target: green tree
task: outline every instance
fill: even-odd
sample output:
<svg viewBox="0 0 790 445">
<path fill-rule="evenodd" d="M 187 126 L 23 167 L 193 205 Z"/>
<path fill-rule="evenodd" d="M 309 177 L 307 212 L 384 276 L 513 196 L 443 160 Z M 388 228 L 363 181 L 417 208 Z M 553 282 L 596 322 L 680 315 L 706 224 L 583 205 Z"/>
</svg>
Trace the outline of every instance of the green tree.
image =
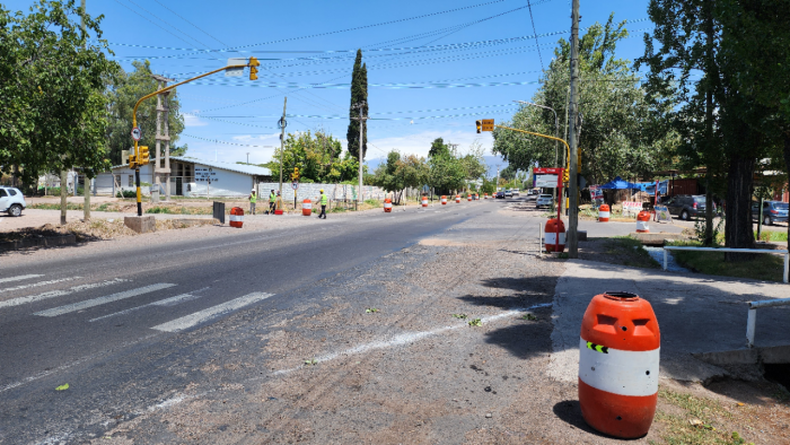
<svg viewBox="0 0 790 445">
<path fill-rule="evenodd" d="M 107 95 L 110 100 L 108 118 L 109 124 L 106 131 L 107 148 L 111 161 L 117 165 L 123 163 L 121 150 L 128 150 L 134 145 L 130 135 L 132 128 L 132 114 L 134 106 L 140 98 L 157 90 L 157 82 L 152 76 L 149 62 L 133 61 L 134 71 L 130 73 L 121 71 L 113 83 Z M 139 144 L 150 148 L 152 158 L 154 153 L 156 130 L 156 98 L 152 97 L 141 103 L 137 112 L 137 122 L 143 136 Z M 184 119 L 180 112 L 180 104 L 176 90 L 171 92 L 167 97 L 169 109 L 168 119 L 171 155 L 185 155 L 187 148 L 186 144 L 180 147 L 175 144 L 184 128 Z"/>
<path fill-rule="evenodd" d="M 437 194 L 450 194 L 455 190 L 463 189 L 467 177 L 467 173 L 462 162 L 457 158 L 451 154 L 442 154 L 430 158 L 428 162 L 430 173 L 428 179 L 428 185 L 434 188 Z"/>
<path fill-rule="evenodd" d="M 424 159 L 414 155 L 403 156 L 398 152 L 394 150 L 388 153 L 387 163 L 379 166 L 376 171 L 373 179 L 372 184 L 379 186 L 389 192 L 399 192 L 395 197 L 395 203 L 399 204 L 402 198 L 403 190 L 407 188 L 418 188 L 427 183 L 430 171 Z"/>
<path fill-rule="evenodd" d="M 362 159 L 364 160 L 367 149 L 367 129 L 366 125 L 361 125 L 360 116 L 368 116 L 368 110 L 367 75 L 366 64 L 362 64 L 362 54 L 361 49 L 358 49 L 352 73 L 351 92 L 351 100 L 349 112 L 350 121 L 347 132 L 347 145 L 350 155 L 359 159 L 360 131 L 360 127 L 362 127 Z"/>
<path fill-rule="evenodd" d="M 450 149 L 449 145 L 445 144 L 442 138 L 436 138 L 432 143 L 427 157 L 431 158 L 435 156 L 448 155 L 450 154 Z"/>
<path fill-rule="evenodd" d="M 88 45 L 88 33 L 92 32 L 101 37 L 100 24 L 102 17 L 92 18 L 76 7 L 73 0 L 61 2 L 41 0 L 32 6 L 27 14 L 20 12 L 12 14 L 0 6 L 0 96 L 4 99 L 0 113 L 0 171 L 7 173 L 17 169 L 25 184 L 33 185 L 40 173 L 69 169 L 73 166 L 81 166 L 88 177 L 92 177 L 109 166 L 104 145 L 107 100 L 103 93 L 106 81 L 118 71 L 118 65 L 106 57 L 111 53 L 104 40 Z M 80 23 L 72 22 L 71 17 L 80 17 L 85 22 L 85 32 L 81 31 Z"/>
<path fill-rule="evenodd" d="M 320 131 L 313 134 L 309 132 L 289 133 L 284 144 L 284 150 L 282 154 L 284 176 L 289 176 L 295 167 L 299 168 L 301 182 L 337 183 L 356 177 L 358 166 L 357 160 L 346 153 L 344 158 L 340 141 Z M 274 172 L 279 172 L 280 156 L 279 152 L 274 155 L 273 161 L 266 166 Z"/>
</svg>

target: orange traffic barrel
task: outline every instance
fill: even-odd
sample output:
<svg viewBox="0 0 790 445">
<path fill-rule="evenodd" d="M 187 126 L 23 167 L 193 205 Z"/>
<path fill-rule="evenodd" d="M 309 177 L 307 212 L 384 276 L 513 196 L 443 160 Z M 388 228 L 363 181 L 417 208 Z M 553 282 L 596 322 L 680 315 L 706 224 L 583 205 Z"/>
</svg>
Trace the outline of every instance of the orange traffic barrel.
<svg viewBox="0 0 790 445">
<path fill-rule="evenodd" d="M 488 199 L 488 194 L 486 193 L 484 193 L 484 199 Z"/>
<path fill-rule="evenodd" d="M 467 200 L 470 201 L 472 201 L 473 197 L 472 194 L 468 194 L 467 196 Z"/>
<path fill-rule="evenodd" d="M 609 205 L 605 204 L 602 204 L 599 208 L 598 221 L 601 222 L 608 222 L 610 217 L 610 209 Z"/>
<path fill-rule="evenodd" d="M 545 233 L 544 242 L 546 251 L 551 252 L 563 252 L 565 247 L 565 226 L 561 219 L 553 218 L 548 220 L 545 226 Z"/>
<path fill-rule="evenodd" d="M 244 216 L 244 210 L 239 207 L 233 207 L 230 211 L 230 227 L 242 228 L 243 224 Z"/>
<path fill-rule="evenodd" d="M 384 212 L 386 212 L 388 213 L 392 211 L 392 203 L 391 199 L 387 198 L 384 201 Z"/>
<path fill-rule="evenodd" d="M 475 200 L 479 200 L 479 194 L 477 193 L 475 193 L 474 198 Z"/>
<path fill-rule="evenodd" d="M 447 197 L 444 195 L 442 195 L 441 198 L 441 203 L 442 205 L 446 205 L 447 203 Z"/>
<path fill-rule="evenodd" d="M 643 233 L 649 233 L 649 221 L 652 215 L 648 212 L 643 210 L 637 216 L 637 221 L 636 232 Z"/>
<path fill-rule="evenodd" d="M 593 298 L 586 309 L 581 326 L 578 393 L 582 415 L 587 424 L 601 432 L 615 437 L 628 439 L 641 437 L 647 434 L 655 414 L 659 377 L 660 332 L 657 320 L 650 303 L 635 294 L 624 292 L 606 292 Z"/>
<path fill-rule="evenodd" d="M 422 207 L 427 207 L 428 205 L 428 198 L 427 196 L 423 196 L 422 199 Z"/>
<path fill-rule="evenodd" d="M 461 202 L 461 198 L 460 195 L 456 195 L 455 199 L 456 203 L 460 203 Z"/>
<path fill-rule="evenodd" d="M 305 216 L 311 216 L 312 214 L 312 204 L 310 199 L 305 199 L 303 200 L 302 211 L 302 215 Z"/>
</svg>

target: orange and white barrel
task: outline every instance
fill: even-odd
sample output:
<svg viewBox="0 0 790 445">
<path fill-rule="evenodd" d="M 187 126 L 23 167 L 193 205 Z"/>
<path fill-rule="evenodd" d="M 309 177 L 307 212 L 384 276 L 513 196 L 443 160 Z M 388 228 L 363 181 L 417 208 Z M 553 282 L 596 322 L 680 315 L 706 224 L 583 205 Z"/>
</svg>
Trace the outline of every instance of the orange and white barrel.
<svg viewBox="0 0 790 445">
<path fill-rule="evenodd" d="M 386 198 L 384 202 L 384 212 L 388 213 L 392 211 L 392 203 L 391 199 L 387 198 Z"/>
<path fill-rule="evenodd" d="M 303 200 L 302 211 L 302 215 L 305 216 L 311 216 L 312 214 L 312 203 L 310 199 L 305 199 Z"/>
<path fill-rule="evenodd" d="M 488 198 L 488 194 L 486 193 L 484 193 L 484 199 L 487 200 Z"/>
<path fill-rule="evenodd" d="M 553 218 L 547 221 L 544 230 L 545 234 L 544 239 L 544 243 L 546 251 L 551 252 L 563 252 L 565 247 L 565 226 L 561 219 Z"/>
<path fill-rule="evenodd" d="M 422 207 L 427 207 L 428 205 L 428 197 L 423 195 L 421 203 Z"/>
<path fill-rule="evenodd" d="M 472 194 L 468 194 L 467 199 L 467 201 L 471 202 L 473 200 L 473 196 Z"/>
<path fill-rule="evenodd" d="M 646 436 L 651 424 L 656 410 L 659 375 L 660 336 L 658 323 L 650 303 L 635 294 L 624 292 L 606 292 L 593 297 L 583 317 L 580 340 L 579 381 L 579 401 L 583 417 L 590 426 L 601 432 L 615 437 L 628 439 Z"/>
<path fill-rule="evenodd" d="M 650 213 L 646 211 L 641 211 L 637 216 L 637 221 L 636 232 L 643 233 L 649 233 L 649 221 L 651 217 Z"/>
<path fill-rule="evenodd" d="M 460 195 L 456 195 L 455 199 L 456 203 L 460 203 L 461 202 L 461 198 Z"/>
<path fill-rule="evenodd" d="M 243 224 L 244 216 L 244 210 L 239 207 L 233 207 L 230 211 L 230 215 L 229 217 L 230 223 L 229 223 L 231 227 L 242 228 Z"/>
<path fill-rule="evenodd" d="M 605 204 L 603 204 L 599 207 L 598 220 L 600 222 L 608 222 L 610 217 L 610 209 L 609 205 Z"/>
<path fill-rule="evenodd" d="M 447 197 L 444 195 L 442 195 L 441 198 L 441 203 L 442 205 L 446 205 L 447 203 Z"/>
</svg>

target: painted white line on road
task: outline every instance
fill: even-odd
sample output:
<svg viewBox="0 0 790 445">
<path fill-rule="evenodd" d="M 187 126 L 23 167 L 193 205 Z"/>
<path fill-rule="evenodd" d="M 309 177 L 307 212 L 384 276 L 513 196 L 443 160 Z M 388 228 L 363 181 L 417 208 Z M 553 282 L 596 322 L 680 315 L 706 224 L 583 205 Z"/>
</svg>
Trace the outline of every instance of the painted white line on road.
<svg viewBox="0 0 790 445">
<path fill-rule="evenodd" d="M 88 322 L 93 322 L 112 317 L 125 314 L 148 307 L 155 306 L 171 306 L 196 299 L 202 297 L 199 295 L 194 295 L 187 293 L 179 295 L 173 297 L 143 305 L 127 309 L 117 312 L 92 319 Z"/>
<path fill-rule="evenodd" d="M 53 317 L 117 301 L 176 286 L 176 284 L 166 283 L 159 283 L 139 288 L 121 292 L 106 296 L 83 301 L 76 303 L 49 309 L 34 313 L 34 315 L 49 317 Z"/>
<path fill-rule="evenodd" d="M 416 332 L 412 332 L 398 335 L 386 340 L 370 342 L 348 349 L 331 353 L 316 357 L 316 361 L 319 363 L 336 359 L 340 357 L 361 354 L 374 350 L 394 347 L 409 344 L 450 331 L 456 330 L 467 327 L 467 323 L 447 326 L 428 331 Z M 533 306 L 523 309 L 516 309 L 507 311 L 496 315 L 481 317 L 481 322 L 486 323 L 493 322 L 500 319 L 514 316 L 534 309 L 551 306 L 552 302 Z M 297 366 L 299 367 L 275 371 L 272 375 L 284 375 L 303 368 L 305 366 Z"/>
<path fill-rule="evenodd" d="M 44 286 L 52 284 L 56 284 L 62 282 L 71 281 L 82 277 L 71 277 L 62 279 L 45 281 L 24 285 L 19 286 L 5 289 L 2 290 L 3 293 L 13 292 L 14 291 L 31 288 Z"/>
<path fill-rule="evenodd" d="M 68 289 L 51 291 L 36 295 L 22 297 L 0 302 L 0 309 L 7 307 L 11 307 L 43 300 L 66 295 L 85 290 L 107 286 L 128 281 L 124 279 L 115 279 L 101 282 L 75 286 Z"/>
<path fill-rule="evenodd" d="M 34 278 L 42 277 L 44 275 L 38 274 L 27 274 L 29 275 L 24 275 L 13 277 L 4 278 L 0 278 L 0 284 L 8 282 L 19 281 Z"/>
<path fill-rule="evenodd" d="M 167 332 L 178 332 L 195 326 L 209 320 L 271 297 L 275 294 L 257 292 L 241 297 L 171 321 L 152 327 L 152 329 Z"/>
</svg>

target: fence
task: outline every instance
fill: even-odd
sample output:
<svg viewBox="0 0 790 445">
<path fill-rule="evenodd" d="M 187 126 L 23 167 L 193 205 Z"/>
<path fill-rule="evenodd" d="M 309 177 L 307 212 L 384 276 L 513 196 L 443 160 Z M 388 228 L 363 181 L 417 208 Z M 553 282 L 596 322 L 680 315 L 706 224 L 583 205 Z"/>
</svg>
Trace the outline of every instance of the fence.
<svg viewBox="0 0 790 445">
<path fill-rule="evenodd" d="M 790 267 L 790 253 L 786 250 L 773 250 L 757 249 L 735 248 L 721 248 L 703 247 L 681 246 L 664 246 L 664 256 L 663 269 L 667 271 L 668 263 L 668 250 L 675 250 L 698 251 L 729 252 L 754 253 L 763 253 L 784 254 L 783 280 L 784 283 L 788 283 L 788 278 Z"/>
</svg>

